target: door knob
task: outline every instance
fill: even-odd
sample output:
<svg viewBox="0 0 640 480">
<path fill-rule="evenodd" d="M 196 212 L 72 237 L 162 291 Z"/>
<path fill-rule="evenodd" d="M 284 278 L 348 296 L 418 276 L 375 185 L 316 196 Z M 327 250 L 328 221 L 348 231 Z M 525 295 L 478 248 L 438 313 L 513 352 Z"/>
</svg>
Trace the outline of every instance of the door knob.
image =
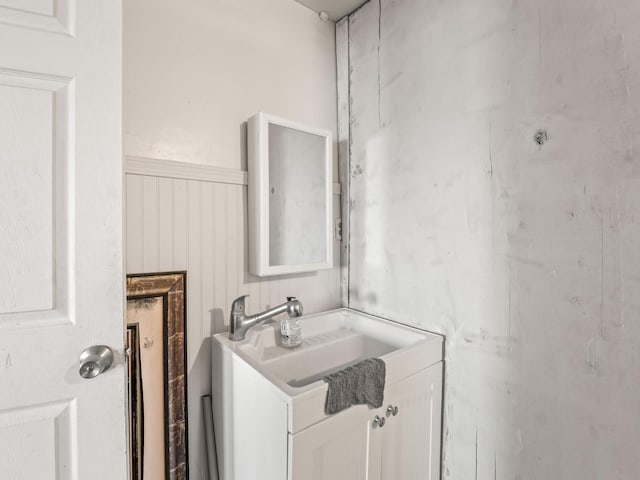
<svg viewBox="0 0 640 480">
<path fill-rule="evenodd" d="M 108 346 L 102 345 L 96 345 L 87 348 L 81 353 L 79 361 L 80 365 L 79 374 L 84 378 L 89 379 L 97 376 L 109 369 L 113 361 L 113 352 Z"/>
<path fill-rule="evenodd" d="M 381 417 L 377 415 L 374 418 L 373 422 L 373 426 L 374 428 L 379 426 L 380 427 L 382 428 L 385 425 L 386 421 L 384 417 Z"/>
</svg>

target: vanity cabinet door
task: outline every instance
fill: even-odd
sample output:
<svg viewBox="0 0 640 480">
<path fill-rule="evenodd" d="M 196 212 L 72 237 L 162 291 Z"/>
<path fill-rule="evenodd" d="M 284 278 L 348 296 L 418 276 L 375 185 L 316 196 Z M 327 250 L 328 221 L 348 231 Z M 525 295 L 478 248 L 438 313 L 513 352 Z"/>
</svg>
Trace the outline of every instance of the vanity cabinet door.
<svg viewBox="0 0 640 480">
<path fill-rule="evenodd" d="M 382 453 L 381 480 L 413 479 L 420 480 L 435 480 L 440 478 L 441 409 L 442 389 L 442 363 L 439 363 L 393 385 L 385 397 L 385 413 L 386 423 L 383 429 Z M 386 411 L 389 406 L 398 409 L 395 417 L 392 411 Z"/>
<path fill-rule="evenodd" d="M 359 480 L 379 480 L 383 429 L 373 427 L 372 421 L 376 414 L 381 414 L 379 410 L 371 410 L 366 406 L 354 406 L 319 423 L 295 435 L 289 435 L 289 480 L 336 480 L 340 479 Z"/>
<path fill-rule="evenodd" d="M 295 435 L 289 435 L 289 469 L 288 480 L 436 480 L 440 478 L 441 405 L 442 394 L 442 362 L 387 387 L 383 408 L 372 410 L 365 406 L 354 406 L 315 425 Z M 373 425 L 376 415 L 385 419 L 383 427 Z"/>
</svg>

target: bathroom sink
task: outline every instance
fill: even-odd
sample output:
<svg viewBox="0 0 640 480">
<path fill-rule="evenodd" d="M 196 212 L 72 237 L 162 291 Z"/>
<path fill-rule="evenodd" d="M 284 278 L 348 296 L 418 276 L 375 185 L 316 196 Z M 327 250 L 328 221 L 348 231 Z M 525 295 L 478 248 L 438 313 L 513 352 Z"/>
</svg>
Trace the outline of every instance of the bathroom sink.
<svg viewBox="0 0 640 480">
<path fill-rule="evenodd" d="M 323 419 L 327 386 L 322 377 L 365 359 L 375 357 L 383 359 L 386 366 L 386 384 L 389 385 L 418 371 L 442 360 L 442 337 L 400 324 L 346 308 L 301 317 L 303 345 L 293 349 L 281 347 L 279 340 L 279 321 L 253 327 L 242 341 L 231 341 L 225 333 L 214 335 L 214 362 L 216 362 L 216 351 L 220 352 L 217 362 L 223 362 L 223 351 L 230 351 L 267 380 L 289 406 L 289 432 L 295 432 L 314 422 Z"/>
<path fill-rule="evenodd" d="M 313 335 L 300 346 L 294 350 L 284 350 L 276 344 L 265 342 L 264 337 L 257 340 L 258 348 L 253 344 L 242 345 L 241 349 L 248 355 L 256 359 L 262 368 L 292 387 L 303 387 L 319 380 L 323 377 L 367 358 L 380 357 L 398 348 L 389 342 L 380 340 L 357 331 L 350 330 L 346 328 L 336 328 L 335 330 Z M 273 337 L 268 332 L 269 340 Z"/>
</svg>

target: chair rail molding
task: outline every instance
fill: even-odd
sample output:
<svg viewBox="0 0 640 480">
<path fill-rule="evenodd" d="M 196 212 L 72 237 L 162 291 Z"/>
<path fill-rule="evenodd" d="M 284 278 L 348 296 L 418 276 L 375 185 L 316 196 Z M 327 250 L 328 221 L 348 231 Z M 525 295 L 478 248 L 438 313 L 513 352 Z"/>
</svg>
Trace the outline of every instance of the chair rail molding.
<svg viewBox="0 0 640 480">
<path fill-rule="evenodd" d="M 125 155 L 125 174 L 132 174 L 168 178 L 205 181 L 219 183 L 242 185 L 247 185 L 248 181 L 248 177 L 246 171 L 201 164 L 155 158 L 132 156 Z"/>
<path fill-rule="evenodd" d="M 247 171 L 194 163 L 154 158 L 133 156 L 125 155 L 124 160 L 126 174 L 178 179 L 202 181 L 227 184 L 244 185 L 248 185 L 248 176 Z M 333 195 L 341 195 L 341 183 L 333 182 Z"/>
</svg>

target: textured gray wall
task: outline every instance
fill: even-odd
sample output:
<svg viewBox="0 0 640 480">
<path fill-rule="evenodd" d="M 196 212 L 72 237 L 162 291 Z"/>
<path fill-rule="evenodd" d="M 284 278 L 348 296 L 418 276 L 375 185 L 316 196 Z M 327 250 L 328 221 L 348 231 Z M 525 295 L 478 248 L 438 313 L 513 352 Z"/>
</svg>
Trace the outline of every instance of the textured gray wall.
<svg viewBox="0 0 640 480">
<path fill-rule="evenodd" d="M 640 3 L 636 0 L 455 0 L 373 0 L 348 19 L 348 54 L 349 109 L 350 147 L 350 223 L 349 306 L 447 335 L 447 361 L 443 477 L 453 479 L 521 479 L 632 480 L 640 478 L 640 89 Z M 539 146 L 533 139 L 538 129 L 547 131 L 547 141 Z"/>
</svg>

